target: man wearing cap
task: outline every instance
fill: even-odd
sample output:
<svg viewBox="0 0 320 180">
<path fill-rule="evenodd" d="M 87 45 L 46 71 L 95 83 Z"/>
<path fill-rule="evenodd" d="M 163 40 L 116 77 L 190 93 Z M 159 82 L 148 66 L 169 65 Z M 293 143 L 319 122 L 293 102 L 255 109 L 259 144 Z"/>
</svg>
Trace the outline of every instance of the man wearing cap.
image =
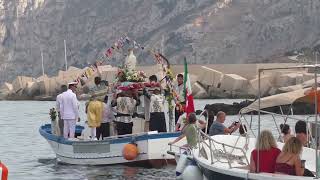
<svg viewBox="0 0 320 180">
<path fill-rule="evenodd" d="M 76 93 L 77 84 L 76 82 L 72 82 L 68 84 L 68 90 L 62 94 L 60 101 L 60 111 L 61 117 L 64 121 L 64 128 L 63 132 L 64 138 L 74 138 L 75 132 L 76 120 L 80 120 L 79 115 L 78 105 L 78 101 L 75 93 Z"/>
</svg>

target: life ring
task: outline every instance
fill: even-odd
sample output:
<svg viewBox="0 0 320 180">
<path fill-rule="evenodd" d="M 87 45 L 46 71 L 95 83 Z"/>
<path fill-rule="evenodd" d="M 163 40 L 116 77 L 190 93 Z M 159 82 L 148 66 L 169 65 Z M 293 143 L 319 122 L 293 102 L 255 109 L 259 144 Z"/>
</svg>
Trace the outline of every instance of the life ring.
<svg viewBox="0 0 320 180">
<path fill-rule="evenodd" d="M 129 161 L 129 160 L 133 160 L 136 159 L 139 153 L 139 151 L 137 145 L 133 143 L 128 143 L 130 144 L 127 144 L 123 147 L 122 154 L 125 159 Z"/>
<path fill-rule="evenodd" d="M 0 162 L 0 168 L 1 180 L 7 180 L 8 178 L 8 169 L 4 164 Z"/>
</svg>

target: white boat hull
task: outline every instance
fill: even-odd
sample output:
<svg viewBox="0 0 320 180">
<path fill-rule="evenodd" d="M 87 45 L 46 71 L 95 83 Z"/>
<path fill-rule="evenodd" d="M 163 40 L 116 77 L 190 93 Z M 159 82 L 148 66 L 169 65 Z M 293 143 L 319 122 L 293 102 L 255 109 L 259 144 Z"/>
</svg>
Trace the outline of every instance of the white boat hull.
<svg viewBox="0 0 320 180">
<path fill-rule="evenodd" d="M 142 162 L 146 161 L 158 163 L 163 162 L 173 162 L 174 158 L 166 153 L 169 149 L 168 143 L 173 140 L 181 134 L 179 133 L 156 133 L 134 134 L 123 137 L 111 137 L 102 141 L 91 141 L 77 140 L 71 141 L 64 138 L 53 135 L 50 133 L 51 125 L 45 125 L 40 128 L 40 133 L 48 142 L 55 153 L 57 158 L 59 162 L 70 164 L 85 165 L 106 165 L 128 163 Z M 136 159 L 128 161 L 124 158 L 122 154 L 122 150 L 124 146 L 133 141 L 136 143 L 139 150 L 139 154 Z"/>
<path fill-rule="evenodd" d="M 256 180 L 260 179 L 281 180 L 287 179 L 285 180 L 310 179 L 314 179 L 313 177 L 309 177 L 293 176 L 281 174 L 265 173 L 250 173 L 247 166 L 242 164 L 235 160 L 231 164 L 232 168 L 230 168 L 229 164 L 224 162 L 224 163 L 220 162 L 213 156 L 213 163 L 211 163 L 210 151 L 206 147 L 206 151 L 208 155 L 208 159 L 198 155 L 198 149 L 194 150 L 194 154 L 193 158 L 196 162 L 203 173 L 205 178 L 209 180 L 215 180 L 219 179 L 230 180 L 240 180 L 249 179 Z M 302 159 L 306 159 L 306 166 L 310 171 L 315 171 L 315 150 L 308 148 L 304 148 L 302 155 Z M 222 142 L 225 144 L 231 145 L 231 146 L 235 145 L 238 138 L 238 136 L 226 135 L 219 135 L 211 137 L 218 142 Z M 251 152 L 254 148 L 255 144 L 255 138 L 250 138 L 248 145 L 248 149 L 245 154 L 249 160 Z M 241 143 L 243 145 L 245 141 L 244 137 L 238 140 L 237 144 L 241 147 Z M 282 149 L 283 143 L 278 143 L 278 148 Z M 236 150 L 232 152 L 237 155 L 242 154 Z M 220 161 L 225 161 L 227 160 L 222 158 Z M 214 145 L 218 148 L 219 148 L 219 145 Z"/>
</svg>

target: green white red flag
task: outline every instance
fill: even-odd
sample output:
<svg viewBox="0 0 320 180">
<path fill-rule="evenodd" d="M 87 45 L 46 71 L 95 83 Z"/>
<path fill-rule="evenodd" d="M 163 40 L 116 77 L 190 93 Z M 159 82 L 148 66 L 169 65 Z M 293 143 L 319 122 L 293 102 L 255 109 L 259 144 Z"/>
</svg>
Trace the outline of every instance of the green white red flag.
<svg viewBox="0 0 320 180">
<path fill-rule="evenodd" d="M 195 112 L 194 101 L 192 94 L 191 83 L 190 78 L 188 72 L 188 66 L 187 61 L 185 56 L 184 61 L 184 95 L 186 102 L 185 113 L 186 111 L 187 115 L 193 112 Z"/>
</svg>

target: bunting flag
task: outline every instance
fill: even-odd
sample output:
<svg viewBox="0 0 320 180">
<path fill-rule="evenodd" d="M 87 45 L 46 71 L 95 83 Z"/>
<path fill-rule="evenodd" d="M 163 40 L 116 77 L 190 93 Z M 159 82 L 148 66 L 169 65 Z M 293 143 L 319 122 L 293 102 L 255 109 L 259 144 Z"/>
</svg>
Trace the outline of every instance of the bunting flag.
<svg viewBox="0 0 320 180">
<path fill-rule="evenodd" d="M 193 112 L 195 112 L 194 101 L 192 94 L 191 84 L 190 79 L 188 72 L 188 67 L 186 57 L 184 59 L 184 96 L 186 101 L 186 105 L 185 110 L 187 114 L 187 115 Z"/>
<path fill-rule="evenodd" d="M 115 41 L 111 47 L 106 50 L 104 54 L 106 58 L 111 58 L 114 53 L 113 52 L 113 51 L 118 50 L 120 50 L 127 45 L 130 45 L 132 43 L 133 48 L 135 49 L 139 49 L 144 50 L 145 48 L 145 47 L 138 43 L 134 40 L 125 35 L 125 36 L 120 37 L 119 39 Z"/>
<path fill-rule="evenodd" d="M 107 57 L 111 57 L 112 55 L 112 51 L 110 47 L 109 50 L 108 48 L 105 54 Z M 113 47 L 112 46 L 112 48 L 113 48 Z"/>
</svg>

